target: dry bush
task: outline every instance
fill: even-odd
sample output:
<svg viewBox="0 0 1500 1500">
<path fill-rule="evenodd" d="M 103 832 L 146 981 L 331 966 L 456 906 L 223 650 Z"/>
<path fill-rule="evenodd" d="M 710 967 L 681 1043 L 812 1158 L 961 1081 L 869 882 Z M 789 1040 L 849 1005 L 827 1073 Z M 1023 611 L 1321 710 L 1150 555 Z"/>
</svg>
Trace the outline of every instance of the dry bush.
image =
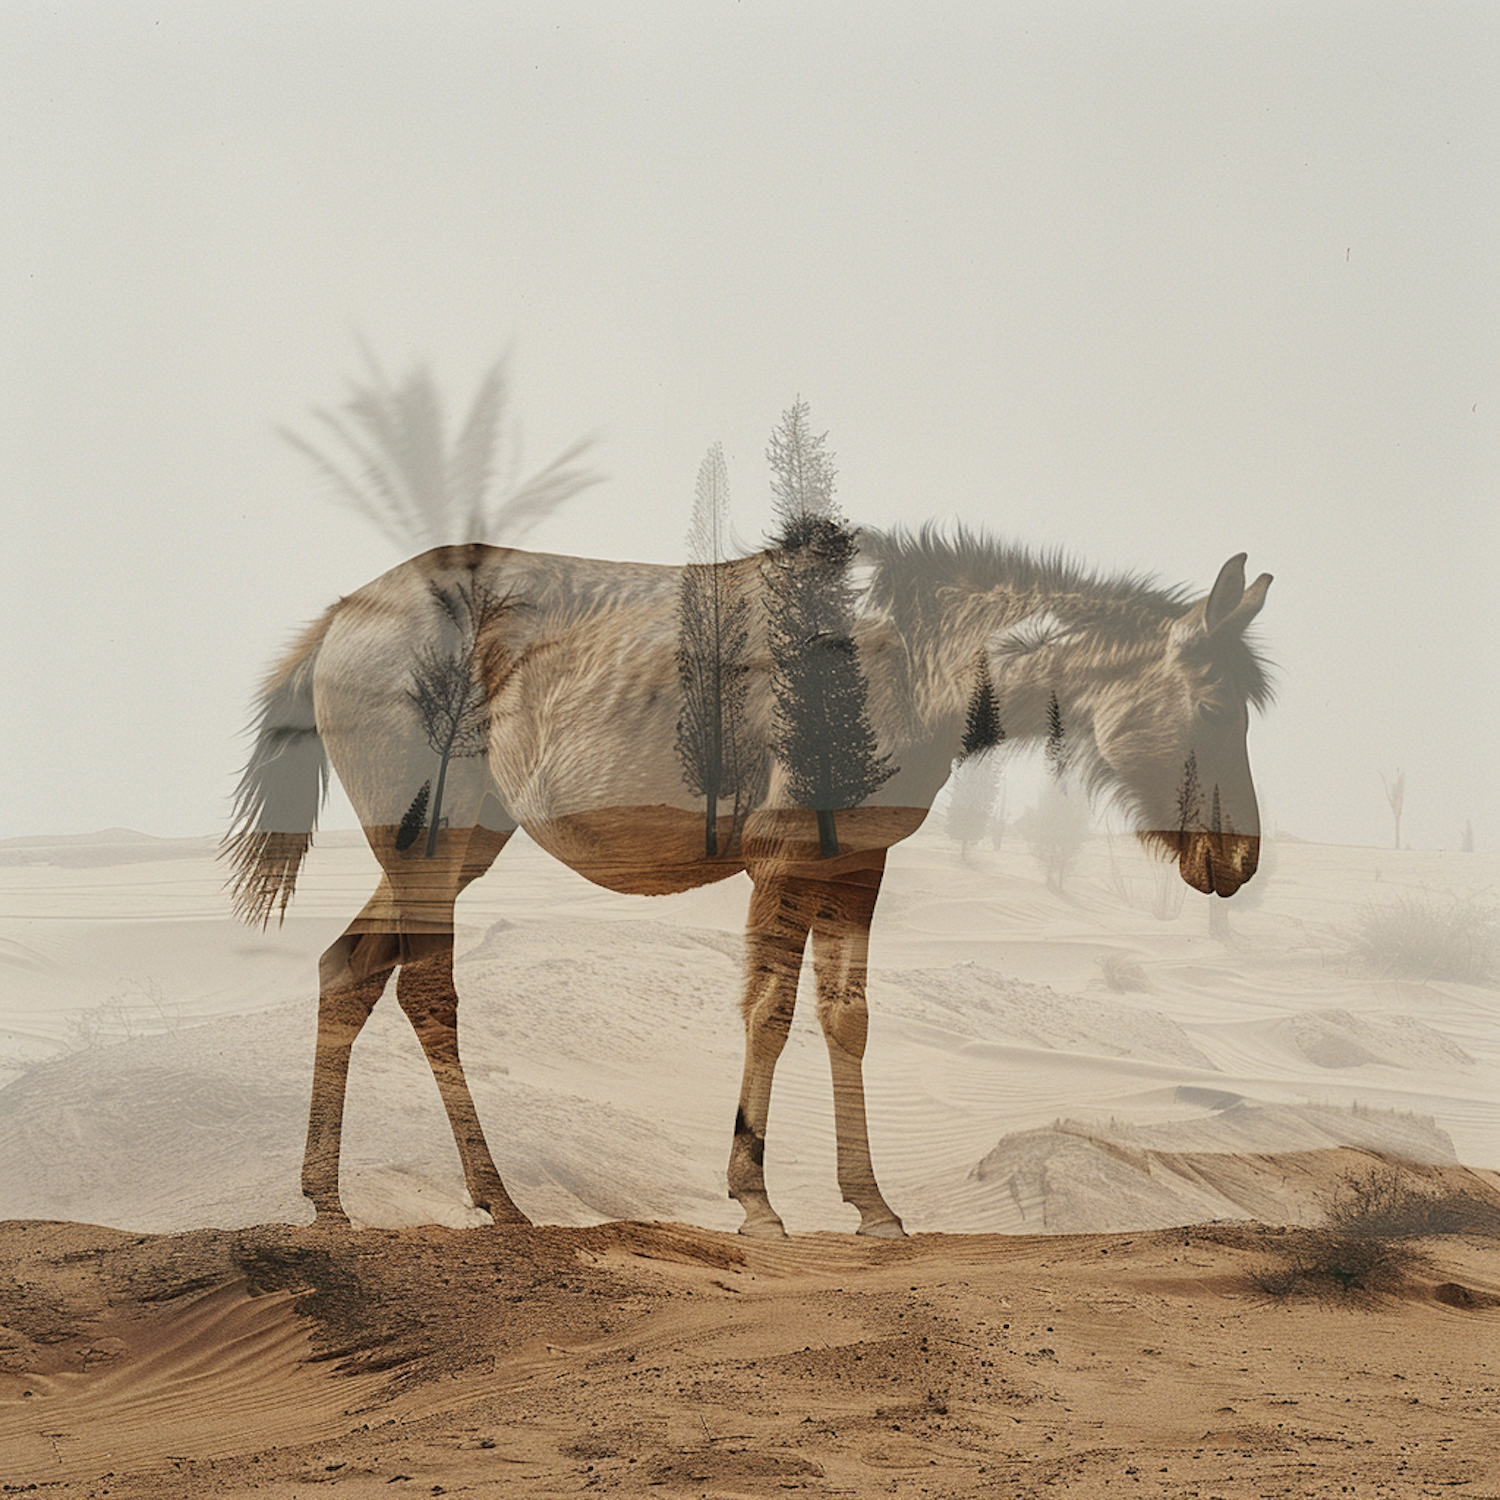
<svg viewBox="0 0 1500 1500">
<path fill-rule="evenodd" d="M 1444 979 L 1479 984 L 1491 983 L 1500 977 L 1500 909 L 1475 897 L 1442 900 L 1426 894 L 1401 896 L 1389 901 L 1365 904 L 1346 940 L 1351 952 L 1378 973 L 1415 980 Z"/>
<path fill-rule="evenodd" d="M 1395 1165 L 1344 1174 L 1324 1201 L 1325 1225 L 1288 1230 L 1278 1249 L 1280 1260 L 1249 1271 L 1251 1282 L 1264 1294 L 1281 1299 L 1297 1294 L 1349 1296 L 1354 1293 L 1396 1292 L 1421 1258 L 1411 1241 L 1431 1236 L 1473 1233 L 1500 1236 L 1500 1206 L 1459 1192 L 1429 1190 Z"/>
<path fill-rule="evenodd" d="M 1151 992 L 1154 988 L 1140 963 L 1124 953 L 1111 952 L 1099 958 L 1099 964 L 1108 987 L 1116 993 Z"/>
</svg>

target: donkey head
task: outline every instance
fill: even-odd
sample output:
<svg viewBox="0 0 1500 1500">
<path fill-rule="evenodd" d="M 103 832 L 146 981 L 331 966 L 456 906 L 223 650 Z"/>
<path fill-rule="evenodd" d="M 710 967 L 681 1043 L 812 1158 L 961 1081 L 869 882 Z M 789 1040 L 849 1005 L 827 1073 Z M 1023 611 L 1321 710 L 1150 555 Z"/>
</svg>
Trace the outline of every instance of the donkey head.
<svg viewBox="0 0 1500 1500">
<path fill-rule="evenodd" d="M 1259 848 L 1259 817 L 1246 746 L 1249 707 L 1262 705 L 1270 695 L 1263 667 L 1243 633 L 1262 607 L 1272 577 L 1265 573 L 1245 588 L 1244 553 L 1226 562 L 1210 592 L 1167 627 L 1160 659 L 1123 694 L 1096 709 L 1095 734 L 1101 759 L 1139 807 L 1141 839 L 1177 858 L 1182 879 L 1199 891 L 1229 897 L 1256 872 Z"/>
</svg>

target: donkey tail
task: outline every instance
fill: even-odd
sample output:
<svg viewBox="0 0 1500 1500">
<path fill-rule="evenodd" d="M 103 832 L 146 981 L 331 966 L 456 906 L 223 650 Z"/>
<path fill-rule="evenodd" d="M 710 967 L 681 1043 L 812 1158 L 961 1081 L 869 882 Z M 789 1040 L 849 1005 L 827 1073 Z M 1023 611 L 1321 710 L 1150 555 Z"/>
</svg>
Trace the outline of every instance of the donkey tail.
<svg viewBox="0 0 1500 1500">
<path fill-rule="evenodd" d="M 302 863 L 310 846 L 330 774 L 327 755 L 316 725 L 312 688 L 314 663 L 335 610 L 331 609 L 307 629 L 272 672 L 261 691 L 250 726 L 256 738 L 235 794 L 231 827 L 220 846 L 220 857 L 229 861 L 233 872 L 228 883 L 236 915 L 251 924 L 267 927 L 274 910 L 282 921 Z"/>
</svg>

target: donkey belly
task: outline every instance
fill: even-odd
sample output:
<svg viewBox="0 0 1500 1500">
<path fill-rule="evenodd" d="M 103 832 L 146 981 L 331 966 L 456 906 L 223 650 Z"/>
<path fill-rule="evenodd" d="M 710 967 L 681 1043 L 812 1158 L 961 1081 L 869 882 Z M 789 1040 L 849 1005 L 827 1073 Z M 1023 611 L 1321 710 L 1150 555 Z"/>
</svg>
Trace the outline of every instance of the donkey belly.
<svg viewBox="0 0 1500 1500">
<path fill-rule="evenodd" d="M 622 893 L 654 895 L 676 893 L 726 878 L 745 868 L 738 852 L 711 858 L 706 852 L 706 821 L 704 811 L 689 811 L 663 804 L 597 808 L 524 823 L 527 833 L 540 846 L 597 885 Z M 723 849 L 730 841 L 732 818 L 726 813 L 718 817 L 718 844 Z"/>
</svg>

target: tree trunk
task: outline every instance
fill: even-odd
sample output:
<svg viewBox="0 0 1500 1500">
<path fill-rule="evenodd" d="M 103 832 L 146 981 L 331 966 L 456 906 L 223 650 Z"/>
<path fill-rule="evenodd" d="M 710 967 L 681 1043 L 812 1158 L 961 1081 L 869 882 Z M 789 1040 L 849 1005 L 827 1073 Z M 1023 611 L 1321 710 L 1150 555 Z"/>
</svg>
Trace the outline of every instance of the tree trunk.
<svg viewBox="0 0 1500 1500">
<path fill-rule="evenodd" d="M 834 811 L 830 809 L 816 809 L 816 815 L 820 846 L 820 857 L 833 857 L 839 853 Z"/>
<path fill-rule="evenodd" d="M 442 800 L 446 774 L 450 758 L 449 752 L 445 749 L 440 762 L 440 769 L 434 793 L 430 819 L 429 833 L 425 849 L 425 856 L 431 858 L 435 853 L 440 821 Z"/>
</svg>

